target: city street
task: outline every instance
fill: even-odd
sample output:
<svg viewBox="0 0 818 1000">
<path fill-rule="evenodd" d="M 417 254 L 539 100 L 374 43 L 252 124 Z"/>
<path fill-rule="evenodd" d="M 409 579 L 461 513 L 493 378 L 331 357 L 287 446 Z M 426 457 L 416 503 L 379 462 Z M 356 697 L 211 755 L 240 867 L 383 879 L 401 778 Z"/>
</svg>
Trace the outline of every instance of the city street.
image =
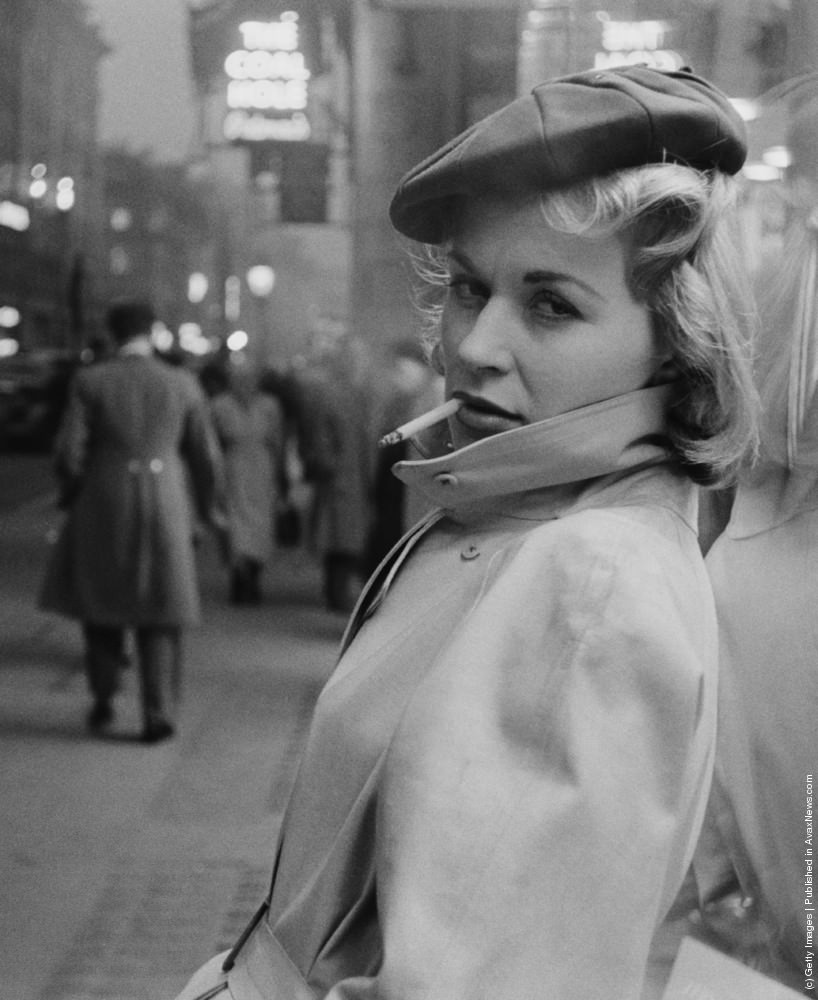
<svg viewBox="0 0 818 1000">
<path fill-rule="evenodd" d="M 0 741 L 3 763 L 0 775 L 0 849 L 3 889 L 0 911 L 0 981 L 4 995 L 20 1000 L 142 1000 L 172 997 L 196 965 L 231 943 L 263 897 L 277 830 L 314 700 L 332 664 L 345 620 L 322 609 L 316 561 L 304 549 L 282 550 L 265 580 L 265 600 L 259 608 L 235 608 L 226 603 L 226 579 L 211 538 L 201 543 L 200 564 L 205 610 L 203 626 L 189 634 L 180 733 L 176 739 L 153 747 L 140 744 L 135 670 L 127 670 L 111 739 L 91 740 L 83 729 L 87 700 L 81 666 L 81 643 L 77 624 L 36 610 L 36 598 L 50 541 L 62 518 L 55 506 L 48 456 L 0 454 Z"/>
</svg>

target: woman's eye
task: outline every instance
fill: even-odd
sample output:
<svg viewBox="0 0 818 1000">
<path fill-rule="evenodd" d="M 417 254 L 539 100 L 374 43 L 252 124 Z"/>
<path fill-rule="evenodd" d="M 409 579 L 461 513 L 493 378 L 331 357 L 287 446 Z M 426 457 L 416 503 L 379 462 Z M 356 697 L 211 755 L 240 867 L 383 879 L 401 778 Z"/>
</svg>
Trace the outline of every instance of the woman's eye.
<svg viewBox="0 0 818 1000">
<path fill-rule="evenodd" d="M 566 299 L 557 293 L 546 289 L 536 293 L 532 300 L 531 305 L 532 310 L 537 316 L 546 320 L 557 320 L 580 317 L 580 311 Z"/>
<path fill-rule="evenodd" d="M 482 305 L 488 297 L 488 292 L 485 286 L 480 282 L 467 276 L 454 276 L 449 279 L 448 284 L 451 296 L 461 305 L 472 306 Z"/>
</svg>

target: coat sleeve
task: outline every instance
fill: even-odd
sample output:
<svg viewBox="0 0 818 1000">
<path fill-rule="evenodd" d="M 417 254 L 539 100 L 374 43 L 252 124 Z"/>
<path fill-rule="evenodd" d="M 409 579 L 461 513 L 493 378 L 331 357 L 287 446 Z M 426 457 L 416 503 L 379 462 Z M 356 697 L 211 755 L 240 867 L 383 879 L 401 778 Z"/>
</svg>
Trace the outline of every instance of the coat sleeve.
<svg viewBox="0 0 818 1000">
<path fill-rule="evenodd" d="M 704 571 L 661 536 L 646 544 L 643 529 L 623 528 L 615 516 L 596 513 L 578 530 L 559 533 L 559 542 L 527 542 L 497 575 L 415 695 L 389 751 L 378 815 L 377 869 L 384 956 L 373 995 L 390 1000 L 501 1000 L 638 1000 L 650 943 L 688 868 L 709 787 L 714 735 L 713 618 Z"/>
<path fill-rule="evenodd" d="M 91 417 L 92 409 L 86 375 L 83 370 L 78 370 L 72 379 L 67 403 L 55 441 L 54 456 L 54 464 L 59 486 L 60 506 L 69 506 L 80 487 L 86 469 L 91 429 Z"/>
</svg>

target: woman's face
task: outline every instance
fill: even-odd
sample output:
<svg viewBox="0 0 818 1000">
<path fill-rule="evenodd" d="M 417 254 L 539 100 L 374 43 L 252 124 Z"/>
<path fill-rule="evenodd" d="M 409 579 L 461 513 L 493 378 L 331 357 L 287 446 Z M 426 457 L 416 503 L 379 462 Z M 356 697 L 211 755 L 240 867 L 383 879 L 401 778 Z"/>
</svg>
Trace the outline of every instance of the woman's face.
<svg viewBox="0 0 818 1000">
<path fill-rule="evenodd" d="M 543 219 L 536 202 L 493 198 L 472 201 L 459 217 L 449 255 L 450 282 L 442 316 L 442 346 L 448 396 L 460 397 L 465 403 L 451 421 L 453 444 L 458 448 L 489 435 L 554 416 L 643 387 L 650 382 L 670 353 L 655 332 L 646 306 L 634 300 L 625 281 L 625 247 L 617 237 L 593 238 L 568 235 L 552 229 Z"/>
</svg>

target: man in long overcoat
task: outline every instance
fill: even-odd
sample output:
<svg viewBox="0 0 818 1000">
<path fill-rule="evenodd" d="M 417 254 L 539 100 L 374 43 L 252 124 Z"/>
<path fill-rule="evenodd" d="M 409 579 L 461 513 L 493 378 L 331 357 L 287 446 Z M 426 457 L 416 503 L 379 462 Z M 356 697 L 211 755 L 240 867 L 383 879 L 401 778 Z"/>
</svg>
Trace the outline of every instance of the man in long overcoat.
<svg viewBox="0 0 818 1000">
<path fill-rule="evenodd" d="M 112 358 L 77 371 L 56 446 L 56 464 L 68 513 L 47 570 L 40 605 L 82 621 L 86 643 L 86 671 L 93 702 L 87 721 L 91 732 L 102 733 L 113 721 L 113 697 L 117 691 L 126 628 L 135 632 L 143 716 L 142 740 L 153 743 L 172 736 L 182 668 L 181 630 L 198 622 L 200 611 L 194 552 L 194 507 L 205 522 L 209 517 L 218 478 L 217 451 L 202 391 L 190 373 L 161 361 L 153 352 L 150 336 L 154 316 L 150 306 L 139 302 L 115 304 L 109 311 L 107 324 L 118 349 Z"/>
</svg>

